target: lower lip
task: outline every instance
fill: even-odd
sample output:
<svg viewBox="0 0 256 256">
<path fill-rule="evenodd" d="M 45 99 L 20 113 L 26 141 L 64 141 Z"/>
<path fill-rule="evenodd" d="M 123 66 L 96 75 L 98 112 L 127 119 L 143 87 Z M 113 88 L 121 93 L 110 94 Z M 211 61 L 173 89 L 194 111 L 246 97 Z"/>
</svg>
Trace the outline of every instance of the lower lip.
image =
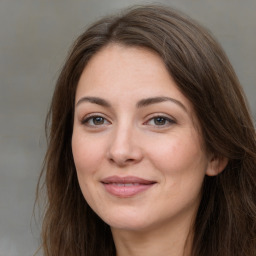
<svg viewBox="0 0 256 256">
<path fill-rule="evenodd" d="M 134 196 L 138 194 L 151 188 L 154 184 L 146 184 L 148 185 L 142 184 L 126 186 L 122 186 L 115 184 L 111 183 L 109 184 L 103 183 L 104 186 L 107 192 L 108 192 L 112 195 L 125 198 Z"/>
</svg>

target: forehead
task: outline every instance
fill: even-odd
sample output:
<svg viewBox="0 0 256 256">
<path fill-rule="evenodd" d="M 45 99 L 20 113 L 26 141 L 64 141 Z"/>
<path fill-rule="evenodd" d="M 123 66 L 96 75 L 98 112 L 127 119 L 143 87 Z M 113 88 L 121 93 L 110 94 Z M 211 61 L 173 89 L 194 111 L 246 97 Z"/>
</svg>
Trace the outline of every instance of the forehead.
<svg viewBox="0 0 256 256">
<path fill-rule="evenodd" d="M 79 81 L 78 85 L 82 84 L 87 83 L 87 87 L 91 86 L 94 87 L 98 85 L 99 82 L 102 87 L 106 84 L 104 81 L 112 83 L 112 88 L 116 83 L 120 86 L 125 83 L 130 83 L 130 86 L 132 86 L 132 82 L 136 82 L 138 84 L 143 81 L 162 78 L 171 80 L 171 78 L 167 71 L 163 62 L 161 58 L 155 53 L 145 48 L 137 47 L 129 47 L 117 44 L 110 44 L 102 49 L 91 58 L 83 71 Z M 120 81 L 123 80 L 123 83 Z"/>
<path fill-rule="evenodd" d="M 163 61 L 159 55 L 150 49 L 142 47 L 134 47 L 117 44 L 110 44 L 103 48 L 92 57 L 82 72 L 77 88 L 75 102 L 77 103 L 82 97 L 98 97 L 105 100 L 114 106 L 124 106 L 131 111 L 131 106 L 135 107 L 137 103 L 143 99 L 158 97 L 169 97 L 179 101 L 184 105 L 197 130 L 201 130 L 198 118 L 195 113 L 192 103 L 187 98 L 180 90 L 178 86 L 168 71 Z"/>
<path fill-rule="evenodd" d="M 159 55 L 151 50 L 143 47 L 130 47 L 120 44 L 110 44 L 105 46 L 90 59 L 82 74 L 81 79 L 85 80 L 94 78 L 93 83 L 105 79 L 114 80 L 119 84 L 119 79 L 128 80 L 136 80 L 138 84 L 142 79 L 147 80 L 145 79 L 152 80 L 158 73 L 158 80 L 162 75 L 162 78 L 166 78 L 171 79 L 171 77 L 167 71 L 163 62 Z"/>
<path fill-rule="evenodd" d="M 78 98 L 83 96 L 98 96 L 105 97 L 109 100 L 121 100 L 126 99 L 139 100 L 142 98 L 146 98 L 160 96 L 165 96 L 175 98 L 183 102 L 187 109 L 191 109 L 191 105 L 187 98 L 181 93 L 177 85 L 167 70 L 165 64 L 158 54 L 146 48 L 140 47 L 129 47 L 117 44 L 110 44 L 102 49 L 91 58 L 81 75 L 78 85 L 76 95 L 76 103 Z"/>
</svg>

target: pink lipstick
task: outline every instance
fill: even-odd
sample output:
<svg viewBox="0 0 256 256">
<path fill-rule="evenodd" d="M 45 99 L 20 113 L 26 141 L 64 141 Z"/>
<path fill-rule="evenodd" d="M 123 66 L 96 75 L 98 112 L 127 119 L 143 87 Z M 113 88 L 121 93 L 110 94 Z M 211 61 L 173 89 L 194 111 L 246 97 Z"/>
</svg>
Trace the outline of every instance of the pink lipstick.
<svg viewBox="0 0 256 256">
<path fill-rule="evenodd" d="M 126 198 L 127 197 L 131 197 L 152 187 L 156 182 L 154 181 L 147 180 L 140 178 L 132 176 L 121 177 L 117 176 L 113 176 L 105 178 L 101 181 L 104 186 L 106 190 L 106 191 L 115 196 L 120 197 Z"/>
</svg>

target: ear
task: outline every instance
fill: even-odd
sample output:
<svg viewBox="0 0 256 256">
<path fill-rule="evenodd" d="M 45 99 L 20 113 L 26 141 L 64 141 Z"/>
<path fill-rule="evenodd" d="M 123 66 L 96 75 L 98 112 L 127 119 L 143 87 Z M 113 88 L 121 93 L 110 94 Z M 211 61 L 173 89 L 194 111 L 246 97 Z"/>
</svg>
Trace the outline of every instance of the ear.
<svg viewBox="0 0 256 256">
<path fill-rule="evenodd" d="M 211 176 L 215 176 L 219 174 L 224 170 L 228 163 L 228 159 L 225 157 L 218 156 L 214 155 L 212 155 L 209 160 L 208 167 L 207 165 L 206 175 Z"/>
</svg>

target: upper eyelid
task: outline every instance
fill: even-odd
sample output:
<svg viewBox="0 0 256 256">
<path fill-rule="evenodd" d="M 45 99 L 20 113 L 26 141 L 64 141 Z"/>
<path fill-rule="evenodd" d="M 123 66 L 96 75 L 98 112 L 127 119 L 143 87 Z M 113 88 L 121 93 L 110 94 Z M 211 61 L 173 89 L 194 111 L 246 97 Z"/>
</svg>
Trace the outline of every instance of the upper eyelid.
<svg viewBox="0 0 256 256">
<path fill-rule="evenodd" d="M 161 117 L 159 118 L 164 118 L 167 122 L 172 123 L 176 123 L 176 121 L 170 118 L 163 116 L 156 116 L 154 117 L 153 117 L 147 120 L 145 123 L 148 123 L 156 118 Z"/>
<path fill-rule="evenodd" d="M 154 113 L 152 114 L 146 115 L 148 116 L 144 119 L 148 120 L 158 117 L 162 117 L 173 121 L 176 122 L 178 122 L 175 120 L 177 119 L 172 116 L 168 114 L 160 113 Z"/>
<path fill-rule="evenodd" d="M 87 114 L 82 117 L 80 121 L 83 125 L 84 124 L 92 118 L 98 117 L 102 117 L 103 119 L 109 123 L 111 123 L 111 122 L 104 114 L 100 113 L 90 113 L 92 114 Z"/>
<path fill-rule="evenodd" d="M 174 122 L 172 123 L 177 123 L 177 122 L 176 118 L 175 118 L 169 114 L 161 113 L 161 112 L 159 113 L 155 112 L 157 113 L 152 113 L 147 115 L 144 119 L 143 123 L 147 122 L 152 119 L 158 117 L 162 117 L 167 119 L 168 120 Z M 111 123 L 112 123 L 111 118 L 105 114 L 104 114 L 100 112 L 91 112 L 93 113 L 89 113 L 85 115 L 79 120 L 83 123 L 87 119 L 95 117 L 101 117 L 105 119 L 107 121 Z"/>
<path fill-rule="evenodd" d="M 81 120 L 82 120 L 92 117 L 100 117 L 104 118 L 108 120 L 110 118 L 104 114 L 100 112 L 91 112 L 93 113 L 88 113 L 82 116 Z"/>
</svg>

